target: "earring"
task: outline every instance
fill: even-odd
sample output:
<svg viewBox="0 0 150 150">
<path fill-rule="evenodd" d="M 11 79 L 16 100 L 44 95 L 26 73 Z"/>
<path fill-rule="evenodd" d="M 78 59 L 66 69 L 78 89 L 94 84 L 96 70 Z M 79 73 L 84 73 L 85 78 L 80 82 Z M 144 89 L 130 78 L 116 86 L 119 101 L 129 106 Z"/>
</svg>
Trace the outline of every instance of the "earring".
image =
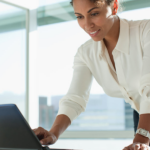
<svg viewBox="0 0 150 150">
<path fill-rule="evenodd" d="M 113 15 L 116 15 L 117 11 L 115 8 L 113 11 Z"/>
<path fill-rule="evenodd" d="M 116 15 L 118 8 L 118 0 L 115 0 L 114 2 L 114 6 L 113 15 Z"/>
</svg>

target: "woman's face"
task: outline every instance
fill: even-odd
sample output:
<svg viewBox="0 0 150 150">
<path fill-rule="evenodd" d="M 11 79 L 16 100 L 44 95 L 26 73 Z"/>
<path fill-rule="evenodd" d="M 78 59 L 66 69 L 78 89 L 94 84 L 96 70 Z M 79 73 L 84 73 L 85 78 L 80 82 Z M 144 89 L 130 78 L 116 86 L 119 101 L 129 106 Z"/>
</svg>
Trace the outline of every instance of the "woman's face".
<svg viewBox="0 0 150 150">
<path fill-rule="evenodd" d="M 105 38 L 108 34 L 113 25 L 114 21 L 112 13 L 112 9 L 110 5 L 109 7 L 106 2 L 102 7 L 98 6 L 97 6 L 92 2 L 89 0 L 73 0 L 73 2 L 74 12 L 77 18 L 77 20 L 80 26 L 85 32 L 89 34 L 94 41 L 99 41 Z"/>
</svg>

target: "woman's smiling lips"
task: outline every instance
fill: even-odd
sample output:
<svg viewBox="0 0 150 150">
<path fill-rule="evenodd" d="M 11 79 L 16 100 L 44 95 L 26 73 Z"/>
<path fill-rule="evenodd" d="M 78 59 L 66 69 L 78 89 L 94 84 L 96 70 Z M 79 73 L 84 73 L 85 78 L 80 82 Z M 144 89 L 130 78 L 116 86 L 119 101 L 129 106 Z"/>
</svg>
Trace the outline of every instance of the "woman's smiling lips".
<svg viewBox="0 0 150 150">
<path fill-rule="evenodd" d="M 99 30 L 92 32 L 88 32 L 88 34 L 92 37 L 94 37 L 99 33 L 100 29 Z"/>
</svg>

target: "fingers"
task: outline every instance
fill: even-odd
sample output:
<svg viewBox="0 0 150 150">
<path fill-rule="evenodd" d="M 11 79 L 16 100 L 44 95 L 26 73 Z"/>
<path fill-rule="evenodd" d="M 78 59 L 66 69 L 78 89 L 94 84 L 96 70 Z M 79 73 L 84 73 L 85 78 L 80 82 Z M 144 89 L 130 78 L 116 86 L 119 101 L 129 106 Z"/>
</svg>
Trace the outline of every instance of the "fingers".
<svg viewBox="0 0 150 150">
<path fill-rule="evenodd" d="M 48 131 L 42 128 L 43 127 L 38 127 L 37 129 L 33 129 L 33 131 L 40 141 L 41 139 L 42 141 L 42 139 L 47 137 L 48 135 Z"/>
<path fill-rule="evenodd" d="M 146 144 L 141 144 L 141 150 L 149 150 L 149 146 L 145 145 Z"/>
<path fill-rule="evenodd" d="M 43 128 L 41 127 L 36 128 L 38 129 L 33 129 L 33 131 L 40 141 L 42 145 L 46 145 L 53 144 L 57 141 L 57 137 L 52 133 L 49 132 Z"/>
<path fill-rule="evenodd" d="M 135 144 L 134 149 L 135 150 L 149 150 L 149 146 L 148 146 L 145 144 Z"/>
<path fill-rule="evenodd" d="M 47 145 L 55 143 L 54 142 L 53 138 L 51 137 L 53 136 L 48 136 L 48 137 L 43 139 L 40 141 L 42 145 Z"/>
<path fill-rule="evenodd" d="M 124 148 L 123 150 L 150 150 L 149 146 L 145 144 L 139 143 L 134 143 Z"/>
<path fill-rule="evenodd" d="M 33 131 L 35 134 L 36 135 L 44 134 L 45 132 L 45 130 L 41 127 L 37 127 L 39 128 L 33 129 Z"/>
<path fill-rule="evenodd" d="M 132 148 L 133 144 L 130 144 L 130 145 L 124 148 L 123 150 L 135 150 Z"/>
<path fill-rule="evenodd" d="M 134 149 L 135 150 L 140 150 L 140 144 L 135 144 Z"/>
</svg>

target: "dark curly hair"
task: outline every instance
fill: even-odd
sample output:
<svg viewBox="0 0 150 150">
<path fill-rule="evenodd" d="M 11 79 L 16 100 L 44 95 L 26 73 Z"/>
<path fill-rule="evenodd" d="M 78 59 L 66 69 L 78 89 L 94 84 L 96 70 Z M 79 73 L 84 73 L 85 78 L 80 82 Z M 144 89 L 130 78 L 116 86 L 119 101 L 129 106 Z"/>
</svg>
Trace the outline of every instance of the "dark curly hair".
<svg viewBox="0 0 150 150">
<path fill-rule="evenodd" d="M 97 6 L 98 4 L 98 2 L 100 1 L 104 1 L 108 4 L 107 5 L 111 6 L 109 5 L 113 4 L 114 0 L 89 0 L 92 2 L 96 4 Z M 123 1 L 124 0 L 118 0 L 122 2 L 120 3 L 119 1 L 119 7 L 118 12 L 120 12 L 124 10 L 123 3 L 122 5 Z M 73 6 L 73 0 L 71 0 L 70 4 Z"/>
<path fill-rule="evenodd" d="M 115 0 L 105 0 L 108 5 L 112 5 L 110 4 Z M 101 0 L 90 0 L 91 2 L 95 3 L 99 1 L 103 1 Z M 73 0 L 71 0 L 70 4 L 73 6 Z"/>
</svg>

